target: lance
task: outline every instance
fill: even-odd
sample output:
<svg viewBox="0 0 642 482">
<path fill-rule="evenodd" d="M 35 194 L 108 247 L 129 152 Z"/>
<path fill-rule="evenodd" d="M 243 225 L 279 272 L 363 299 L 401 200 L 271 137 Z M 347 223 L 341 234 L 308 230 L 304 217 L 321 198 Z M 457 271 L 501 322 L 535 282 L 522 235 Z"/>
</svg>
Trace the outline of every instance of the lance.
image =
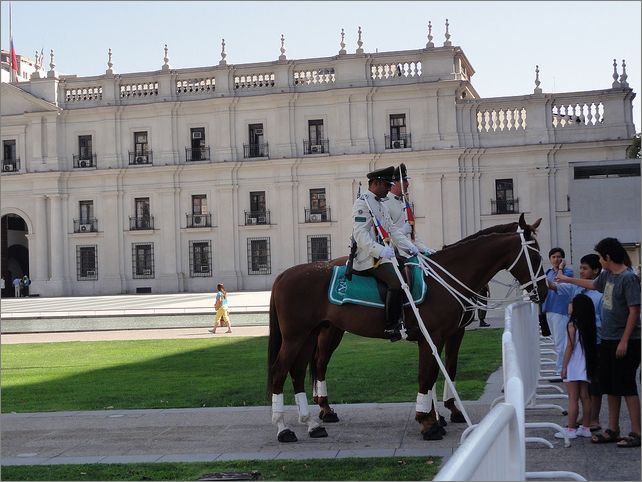
<svg viewBox="0 0 642 482">
<path fill-rule="evenodd" d="M 401 188 L 404 205 L 404 212 L 405 220 L 411 227 L 411 240 L 415 242 L 415 223 L 414 214 L 411 207 L 409 203 L 408 197 L 405 191 L 404 186 L 404 182 L 402 170 L 400 165 L 399 169 Z"/>
</svg>

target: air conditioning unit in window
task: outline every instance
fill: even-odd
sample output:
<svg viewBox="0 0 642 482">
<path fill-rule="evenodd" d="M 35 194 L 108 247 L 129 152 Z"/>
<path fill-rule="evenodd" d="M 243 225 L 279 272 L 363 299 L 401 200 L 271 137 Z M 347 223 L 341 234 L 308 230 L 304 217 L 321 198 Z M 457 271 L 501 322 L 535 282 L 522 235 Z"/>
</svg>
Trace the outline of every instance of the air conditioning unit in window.
<svg viewBox="0 0 642 482">
<path fill-rule="evenodd" d="M 81 160 L 80 162 L 80 166 L 81 168 L 85 168 L 88 167 L 88 162 L 85 160 Z"/>
<path fill-rule="evenodd" d="M 143 269 L 142 271 L 142 275 L 150 275 L 152 274 L 152 270 L 150 269 Z"/>
<path fill-rule="evenodd" d="M 257 217 L 258 224 L 266 224 L 266 217 L 265 215 L 261 215 Z"/>
<path fill-rule="evenodd" d="M 192 132 L 192 139 L 201 139 L 202 137 L 202 132 L 198 131 L 194 131 L 196 132 Z"/>
<path fill-rule="evenodd" d="M 256 129 L 253 131 L 254 135 L 263 135 L 263 129 Z"/>
<path fill-rule="evenodd" d="M 392 148 L 398 149 L 403 147 L 402 141 L 396 140 L 398 141 L 393 141 L 392 146 L 394 147 Z"/>
<path fill-rule="evenodd" d="M 138 164 L 142 164 L 146 162 L 146 158 L 142 156 L 137 156 L 135 160 L 135 163 Z"/>
<path fill-rule="evenodd" d="M 10 172 L 14 170 L 14 168 L 13 164 L 5 164 L 3 167 L 3 171 L 8 172 Z"/>
<path fill-rule="evenodd" d="M 310 148 L 311 153 L 321 153 L 322 151 L 323 150 L 321 145 L 312 145 Z"/>
<path fill-rule="evenodd" d="M 310 222 L 321 222 L 322 220 L 322 214 L 318 213 L 313 213 L 315 214 L 310 214 L 310 218 L 309 216 Z"/>
<path fill-rule="evenodd" d="M 210 270 L 209 265 L 202 265 L 201 268 L 201 273 L 209 273 Z"/>
<path fill-rule="evenodd" d="M 95 277 L 96 275 L 96 274 L 95 270 L 87 270 L 85 276 L 88 277 Z"/>
<path fill-rule="evenodd" d="M 193 225 L 196 226 L 204 226 L 205 224 L 205 216 L 201 215 L 194 215 L 193 218 Z"/>
<path fill-rule="evenodd" d="M 252 217 L 248 218 L 248 223 L 249 225 L 253 225 L 257 224 L 257 218 L 255 217 Z"/>
<path fill-rule="evenodd" d="M 92 230 L 92 225 L 90 224 L 80 224 L 80 232 L 91 232 Z"/>
</svg>

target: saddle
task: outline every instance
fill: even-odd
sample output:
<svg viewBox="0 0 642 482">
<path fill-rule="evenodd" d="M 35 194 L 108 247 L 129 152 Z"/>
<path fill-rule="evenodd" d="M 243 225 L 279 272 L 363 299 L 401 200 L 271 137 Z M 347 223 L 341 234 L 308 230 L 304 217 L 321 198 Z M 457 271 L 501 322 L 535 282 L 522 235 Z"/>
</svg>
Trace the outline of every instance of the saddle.
<svg viewBox="0 0 642 482">
<path fill-rule="evenodd" d="M 338 305 L 342 305 L 348 303 L 372 307 L 381 308 L 385 308 L 385 302 L 380 290 L 376 279 L 368 276 L 361 276 L 353 271 L 352 280 L 348 281 L 345 277 L 346 266 L 334 266 L 328 292 L 329 301 L 333 304 Z M 412 283 L 410 283 L 412 296 L 416 305 L 421 304 L 425 299 L 427 292 L 427 286 L 424 279 L 422 270 L 418 266 L 412 265 L 411 270 Z M 408 260 L 410 263 L 417 262 L 416 256 Z M 409 306 L 410 302 L 406 301 L 403 306 Z M 384 288 L 383 293 L 387 291 Z"/>
</svg>

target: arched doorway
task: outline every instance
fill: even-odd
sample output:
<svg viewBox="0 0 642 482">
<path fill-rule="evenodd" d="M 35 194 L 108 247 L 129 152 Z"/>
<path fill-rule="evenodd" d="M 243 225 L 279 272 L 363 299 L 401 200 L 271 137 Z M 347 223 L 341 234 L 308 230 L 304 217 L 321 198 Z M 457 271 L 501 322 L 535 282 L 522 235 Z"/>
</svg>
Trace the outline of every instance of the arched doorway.
<svg viewBox="0 0 642 482">
<path fill-rule="evenodd" d="M 14 291 L 12 282 L 15 277 L 21 277 L 26 274 L 29 275 L 29 255 L 27 235 L 28 231 L 27 225 L 21 216 L 14 214 L 3 215 L 0 222 L 1 228 L 1 269 L 2 277 L 5 282 L 5 287 L 2 291 L 2 297 L 14 297 Z"/>
</svg>

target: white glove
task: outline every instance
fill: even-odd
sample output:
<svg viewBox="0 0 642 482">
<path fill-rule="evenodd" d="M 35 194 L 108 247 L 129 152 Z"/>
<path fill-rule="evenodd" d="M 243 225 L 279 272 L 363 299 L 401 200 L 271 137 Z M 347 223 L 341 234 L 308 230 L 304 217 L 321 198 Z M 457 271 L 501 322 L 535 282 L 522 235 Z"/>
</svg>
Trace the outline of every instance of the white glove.
<svg viewBox="0 0 642 482">
<path fill-rule="evenodd" d="M 412 225 L 406 222 L 402 227 L 401 230 L 404 235 L 408 235 L 412 233 Z"/>
<path fill-rule="evenodd" d="M 419 249 L 416 246 L 412 245 L 408 250 L 409 254 L 412 256 L 414 256 L 418 254 L 419 253 Z"/>
<path fill-rule="evenodd" d="M 385 259 L 390 259 L 394 257 L 395 256 L 394 251 L 391 247 L 385 245 L 381 252 L 380 257 L 381 257 Z"/>
<path fill-rule="evenodd" d="M 424 254 L 426 256 L 430 256 L 430 255 L 435 253 L 437 251 L 430 248 L 428 248 L 421 254 Z"/>
</svg>

